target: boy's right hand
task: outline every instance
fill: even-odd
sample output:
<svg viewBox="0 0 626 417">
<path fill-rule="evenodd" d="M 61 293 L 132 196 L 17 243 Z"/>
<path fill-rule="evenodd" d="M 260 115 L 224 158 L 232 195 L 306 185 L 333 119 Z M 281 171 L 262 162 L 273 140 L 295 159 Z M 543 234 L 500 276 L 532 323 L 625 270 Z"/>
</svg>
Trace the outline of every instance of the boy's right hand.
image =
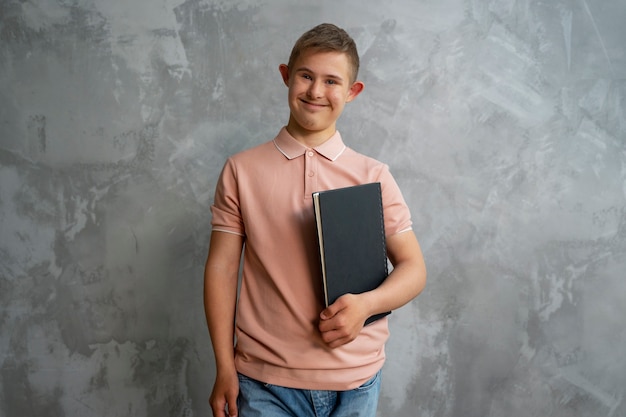
<svg viewBox="0 0 626 417">
<path fill-rule="evenodd" d="M 237 399 L 239 392 L 239 382 L 236 372 L 230 372 L 225 375 L 218 373 L 209 401 L 214 417 L 236 417 L 238 414 L 237 403 Z"/>
</svg>

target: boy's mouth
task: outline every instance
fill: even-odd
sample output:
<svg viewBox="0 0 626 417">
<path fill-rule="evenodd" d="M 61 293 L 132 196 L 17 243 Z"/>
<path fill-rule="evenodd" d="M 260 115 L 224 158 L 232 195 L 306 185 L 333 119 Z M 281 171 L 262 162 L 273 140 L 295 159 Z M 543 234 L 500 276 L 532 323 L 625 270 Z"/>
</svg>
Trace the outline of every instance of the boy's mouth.
<svg viewBox="0 0 626 417">
<path fill-rule="evenodd" d="M 301 102 L 308 107 L 320 109 L 326 107 L 326 104 L 324 103 L 318 103 L 310 101 L 304 99 L 300 99 Z"/>
</svg>

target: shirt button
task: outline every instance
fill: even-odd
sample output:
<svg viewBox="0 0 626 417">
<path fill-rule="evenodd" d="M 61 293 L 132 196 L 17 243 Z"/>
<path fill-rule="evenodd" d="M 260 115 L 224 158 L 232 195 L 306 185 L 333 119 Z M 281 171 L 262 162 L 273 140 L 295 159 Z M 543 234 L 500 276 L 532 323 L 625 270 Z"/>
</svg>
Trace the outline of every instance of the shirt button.
<svg viewBox="0 0 626 417">
<path fill-rule="evenodd" d="M 315 172 L 313 171 L 309 171 L 308 175 L 309 177 L 313 177 L 315 174 Z"/>
<path fill-rule="evenodd" d="M 313 157 L 314 156 L 314 152 L 312 151 L 308 151 L 307 154 L 309 157 Z"/>
</svg>

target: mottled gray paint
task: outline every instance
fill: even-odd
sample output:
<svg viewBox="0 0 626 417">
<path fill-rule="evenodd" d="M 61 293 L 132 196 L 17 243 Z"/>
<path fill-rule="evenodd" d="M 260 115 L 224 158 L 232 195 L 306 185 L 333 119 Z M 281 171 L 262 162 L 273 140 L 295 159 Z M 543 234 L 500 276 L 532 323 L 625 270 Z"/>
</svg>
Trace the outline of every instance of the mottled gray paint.
<svg viewBox="0 0 626 417">
<path fill-rule="evenodd" d="M 201 303 L 202 273 L 210 226 L 209 208 L 216 179 L 227 155 L 271 138 L 287 120 L 286 92 L 277 70 L 299 33 L 324 20 L 348 28 L 359 45 L 366 91 L 348 107 L 339 125 L 350 146 L 387 162 L 403 188 L 429 268 L 428 287 L 418 299 L 393 315 L 379 416 L 545 417 L 626 415 L 626 282 L 626 3 L 622 0 L 489 0 L 359 1 L 61 0 L 1 0 L 0 17 L 0 417 L 207 416 L 214 366 Z"/>
</svg>

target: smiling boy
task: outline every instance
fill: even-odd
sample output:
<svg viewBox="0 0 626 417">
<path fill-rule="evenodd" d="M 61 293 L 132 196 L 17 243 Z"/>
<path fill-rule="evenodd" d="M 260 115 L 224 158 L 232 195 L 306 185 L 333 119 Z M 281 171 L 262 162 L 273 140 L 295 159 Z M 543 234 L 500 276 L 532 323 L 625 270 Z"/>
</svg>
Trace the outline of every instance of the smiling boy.
<svg viewBox="0 0 626 417">
<path fill-rule="evenodd" d="M 380 386 L 380 371 L 385 360 L 384 345 L 389 335 L 387 317 L 364 327 L 365 319 L 375 314 L 396 309 L 416 297 L 425 286 L 426 272 L 421 250 L 412 230 L 409 210 L 394 179 L 386 165 L 346 147 L 335 125 L 346 104 L 363 92 L 364 84 L 357 80 L 359 59 L 355 43 L 345 31 L 331 24 L 321 24 L 303 34 L 294 46 L 288 64 L 281 64 L 278 69 L 288 90 L 289 121 L 273 140 L 230 157 L 226 162 L 217 185 L 212 210 L 212 235 L 205 270 L 205 311 L 215 356 L 217 373 L 210 401 L 214 416 L 330 416 L 375 416 Z M 375 290 L 358 295 L 347 294 L 324 309 L 311 196 L 313 192 L 369 182 L 381 182 L 388 256 L 394 268 L 383 284 Z M 239 298 L 237 293 L 239 265 L 243 253 L 243 269 Z"/>
</svg>

